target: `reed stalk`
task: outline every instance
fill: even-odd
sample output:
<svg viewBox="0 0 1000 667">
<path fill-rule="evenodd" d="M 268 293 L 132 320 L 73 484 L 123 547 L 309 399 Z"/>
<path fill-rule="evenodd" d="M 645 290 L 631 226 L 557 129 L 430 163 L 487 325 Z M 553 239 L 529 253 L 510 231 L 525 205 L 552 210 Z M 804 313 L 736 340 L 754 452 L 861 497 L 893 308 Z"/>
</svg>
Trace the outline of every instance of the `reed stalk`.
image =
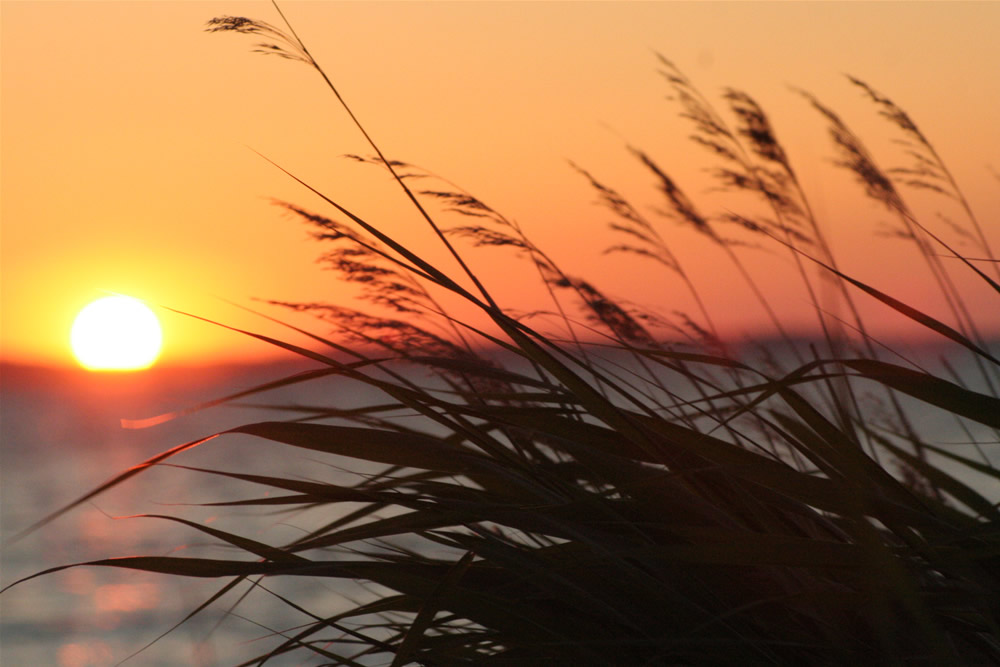
<svg viewBox="0 0 1000 667">
<path fill-rule="evenodd" d="M 725 97 L 737 119 L 734 131 L 678 69 L 661 57 L 703 144 L 723 159 L 722 182 L 763 196 L 774 218 L 734 213 L 727 219 L 792 254 L 825 336 L 807 355 L 789 335 L 734 249 L 650 155 L 630 149 L 654 175 L 675 216 L 700 232 L 738 268 L 772 322 L 793 365 L 750 358 L 720 336 L 694 283 L 653 223 L 612 188 L 574 165 L 616 215 L 615 229 L 631 241 L 613 248 L 657 261 L 692 294 L 704 326 L 684 316 L 662 328 L 651 314 L 610 297 L 590 281 L 568 274 L 516 224 L 454 184 L 420 190 L 410 186 L 413 164 L 388 159 L 287 22 L 284 29 L 240 16 L 211 20 L 209 31 L 249 34 L 267 40 L 256 48 L 315 68 L 376 154 L 359 160 L 383 167 L 455 263 L 443 268 L 285 169 L 330 211 L 324 215 L 284 201 L 278 205 L 310 225 L 328 250 L 322 260 L 345 280 L 359 284 L 371 311 L 326 303 L 273 303 L 316 315 L 328 334 L 299 329 L 318 349 L 239 330 L 315 362 L 317 368 L 198 406 L 193 410 L 330 375 L 363 382 L 384 398 L 368 407 L 286 406 L 297 418 L 249 423 L 174 447 L 129 469 L 28 529 L 33 531 L 106 490 L 199 446 L 223 447 L 231 435 L 251 436 L 269 442 L 276 452 L 346 457 L 359 463 L 355 484 L 250 473 L 238 469 L 188 469 L 235 483 L 268 487 L 268 493 L 210 505 L 288 511 L 323 509 L 325 521 L 281 545 L 165 514 L 150 517 L 182 525 L 227 547 L 225 558 L 137 555 L 77 563 L 39 573 L 12 585 L 70 567 L 110 567 L 224 581 L 220 590 L 181 622 L 188 622 L 231 590 L 243 591 L 231 614 L 253 598 L 305 615 L 305 624 L 275 629 L 270 646 L 247 665 L 291 655 L 332 664 L 513 665 L 1000 664 L 1000 515 L 989 438 L 1000 432 L 1000 400 L 992 383 L 982 392 L 951 365 L 945 378 L 907 360 L 884 361 L 853 300 L 869 297 L 972 358 L 988 379 L 1000 363 L 931 247 L 940 238 L 917 221 L 888 177 L 834 112 L 808 98 L 833 124 L 835 144 L 872 194 L 894 206 L 956 317 L 952 326 L 847 274 L 839 267 L 767 117 L 749 95 L 730 89 Z M 533 265 L 554 306 L 565 335 L 546 335 L 518 311 L 497 302 L 453 238 L 511 250 Z M 918 145 L 923 165 L 968 211 L 979 254 L 993 258 L 982 227 L 934 150 L 896 106 L 856 81 Z M 271 589 L 272 579 L 372 582 L 381 592 L 336 611 L 325 597 L 292 599 Z M 980 455 L 976 460 L 920 434 L 908 417 L 917 408 L 953 419 Z M 810 285 L 809 265 L 833 282 L 850 305 L 851 322 L 828 317 Z M 438 295 L 453 294 L 486 318 L 483 326 L 449 312 Z M 578 323 L 559 294 L 575 296 L 586 324 Z M 888 396 L 891 410 L 867 398 L 863 389 Z M 450 227 L 442 220 L 451 214 L 473 222 Z M 966 267 L 995 284 L 968 259 Z"/>
</svg>

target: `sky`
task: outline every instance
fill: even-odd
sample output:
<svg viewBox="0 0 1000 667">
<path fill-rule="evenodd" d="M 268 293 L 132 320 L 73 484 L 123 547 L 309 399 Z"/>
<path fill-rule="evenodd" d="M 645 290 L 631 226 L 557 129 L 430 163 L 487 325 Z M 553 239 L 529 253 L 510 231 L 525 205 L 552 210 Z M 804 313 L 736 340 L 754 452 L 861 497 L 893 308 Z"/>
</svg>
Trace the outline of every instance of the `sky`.
<svg viewBox="0 0 1000 667">
<path fill-rule="evenodd" d="M 665 312 L 695 313 L 695 305 L 676 277 L 639 258 L 602 252 L 622 240 L 606 231 L 611 218 L 572 161 L 649 213 L 661 206 L 653 176 L 627 150 L 634 145 L 652 156 L 705 212 L 721 213 L 740 204 L 715 191 L 706 170 L 718 163 L 688 139 L 691 130 L 658 70 L 656 52 L 670 59 L 719 107 L 724 86 L 749 92 L 769 114 L 846 272 L 935 315 L 947 316 L 909 243 L 875 234 L 889 216 L 837 167 L 823 120 L 791 86 L 807 90 L 836 111 L 863 138 L 884 168 L 906 163 L 893 130 L 843 74 L 860 77 L 908 111 L 953 172 L 995 248 L 1000 248 L 1000 125 L 994 121 L 1000 104 L 999 47 L 1000 3 L 857 3 L 281 2 L 285 14 L 387 157 L 415 163 L 458 184 L 513 220 L 566 269 L 612 296 Z M 205 33 L 205 22 L 216 15 L 240 15 L 280 24 L 269 2 L 53 2 L 4 0 L 0 5 L 2 61 L 0 235 L 0 360 L 25 363 L 70 364 L 69 329 L 80 308 L 111 291 L 155 303 L 164 329 L 163 363 L 198 363 L 261 360 L 279 353 L 263 342 L 158 306 L 298 342 L 304 339 L 245 308 L 326 334 L 324 324 L 264 303 L 267 299 L 356 305 L 357 290 L 315 261 L 324 251 L 300 222 L 272 204 L 278 198 L 330 216 L 331 209 L 267 160 L 280 165 L 455 274 L 456 268 L 384 172 L 341 157 L 372 152 L 314 70 L 299 63 L 251 53 L 252 37 Z M 693 232 L 665 219 L 660 230 L 687 268 L 721 331 L 736 337 L 768 333 L 761 310 L 717 250 Z M 786 252 L 748 247 L 739 252 L 789 328 L 808 333 L 814 320 Z M 548 307 L 529 267 L 501 249 L 460 248 L 502 302 L 524 312 Z M 956 280 L 985 331 L 1000 332 L 996 295 L 960 271 Z M 927 225 L 957 243 L 944 218 L 966 224 L 961 209 L 942 199 L 913 192 L 914 208 Z M 904 323 L 865 305 L 879 335 L 894 336 Z"/>
</svg>

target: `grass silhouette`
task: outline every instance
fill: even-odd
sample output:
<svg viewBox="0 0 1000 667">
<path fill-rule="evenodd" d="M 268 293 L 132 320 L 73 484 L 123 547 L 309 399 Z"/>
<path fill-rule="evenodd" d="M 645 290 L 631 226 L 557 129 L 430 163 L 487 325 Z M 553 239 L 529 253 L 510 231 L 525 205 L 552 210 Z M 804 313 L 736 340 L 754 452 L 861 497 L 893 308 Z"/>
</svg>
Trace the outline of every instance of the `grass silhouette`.
<svg viewBox="0 0 1000 667">
<path fill-rule="evenodd" d="M 884 170 L 843 120 L 815 97 L 799 91 L 827 122 L 839 161 L 896 219 L 895 234 L 914 246 L 953 318 L 947 323 L 843 273 L 768 116 L 747 92 L 727 90 L 720 112 L 670 60 L 660 57 L 661 72 L 693 129 L 693 140 L 718 159 L 714 175 L 721 188 L 757 197 L 765 213 L 705 216 L 653 157 L 634 147 L 629 149 L 654 178 L 668 218 L 702 233 L 733 265 L 773 324 L 785 358 L 743 359 L 719 333 L 694 283 L 654 221 L 583 166 L 572 165 L 611 213 L 621 242 L 608 249 L 664 268 L 691 292 L 699 311 L 672 321 L 609 297 L 590 281 L 566 272 L 515 223 L 467 191 L 412 164 L 386 158 L 293 30 L 238 16 L 210 20 L 209 31 L 248 34 L 263 40 L 255 49 L 314 67 L 370 144 L 373 156 L 350 156 L 387 172 L 456 263 L 456 276 L 290 173 L 332 209 L 326 216 L 285 201 L 277 204 L 309 225 L 326 250 L 322 261 L 347 281 L 359 284 L 372 312 L 329 303 L 271 303 L 317 315 L 336 335 L 306 333 L 322 352 L 266 337 L 269 342 L 314 360 L 319 367 L 219 401 L 333 374 L 380 390 L 385 402 L 347 411 L 332 405 L 310 407 L 300 420 L 250 423 L 216 435 L 249 434 L 288 447 L 348 457 L 381 467 L 349 486 L 223 470 L 204 472 L 270 487 L 274 493 L 224 504 L 273 509 L 330 508 L 326 525 L 280 547 L 175 517 L 158 517 L 184 524 L 240 551 L 233 559 L 133 556 L 77 563 L 227 580 L 220 593 L 191 612 L 193 616 L 233 588 L 263 586 L 269 576 L 368 580 L 391 592 L 331 616 L 273 592 L 272 602 L 306 614 L 312 621 L 282 633 L 252 665 L 295 651 L 329 664 L 519 665 L 804 664 L 1000 664 L 1000 508 L 968 479 L 1000 479 L 980 443 L 973 458 L 931 441 L 914 426 L 913 406 L 951 418 L 974 442 L 1000 432 L 1000 364 L 943 260 L 947 254 L 999 293 L 1000 268 L 978 220 L 946 166 L 906 113 L 861 80 L 850 79 L 902 136 L 914 164 Z M 726 232 L 735 227 L 790 256 L 809 295 L 822 340 L 806 349 L 790 335 Z M 511 251 L 536 270 L 561 333 L 542 333 L 531 318 L 497 302 L 458 249 L 459 242 Z M 873 298 L 972 358 L 976 377 L 941 377 L 891 351 L 870 336 L 856 301 Z M 953 229 L 974 246 L 973 261 L 947 244 L 912 212 L 898 184 L 924 189 L 958 202 L 968 217 Z M 205 440 L 177 446 L 115 477 L 62 512 Z M 440 296 L 464 300 L 489 320 L 489 329 L 451 315 Z M 820 303 L 820 280 L 832 284 L 847 310 L 842 319 Z M 460 216 L 462 224 L 445 226 L 444 216 Z"/>
</svg>

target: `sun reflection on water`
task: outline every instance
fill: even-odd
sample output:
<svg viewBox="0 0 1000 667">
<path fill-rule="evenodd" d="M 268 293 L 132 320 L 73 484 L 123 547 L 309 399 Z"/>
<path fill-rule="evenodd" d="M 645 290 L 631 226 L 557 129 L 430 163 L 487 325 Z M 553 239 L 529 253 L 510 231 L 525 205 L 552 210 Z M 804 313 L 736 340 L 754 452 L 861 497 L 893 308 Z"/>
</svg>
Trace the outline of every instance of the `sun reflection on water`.
<svg viewBox="0 0 1000 667">
<path fill-rule="evenodd" d="M 61 646 L 58 653 L 59 667 L 101 667 L 112 664 L 112 653 L 110 648 L 106 643 L 99 641 L 71 643 Z"/>
<path fill-rule="evenodd" d="M 152 609 L 156 608 L 162 597 L 160 587 L 156 584 L 148 582 L 136 584 L 123 583 L 117 584 L 109 584 L 101 586 L 94 592 L 94 600 L 96 609 L 101 612 L 129 612 Z"/>
</svg>

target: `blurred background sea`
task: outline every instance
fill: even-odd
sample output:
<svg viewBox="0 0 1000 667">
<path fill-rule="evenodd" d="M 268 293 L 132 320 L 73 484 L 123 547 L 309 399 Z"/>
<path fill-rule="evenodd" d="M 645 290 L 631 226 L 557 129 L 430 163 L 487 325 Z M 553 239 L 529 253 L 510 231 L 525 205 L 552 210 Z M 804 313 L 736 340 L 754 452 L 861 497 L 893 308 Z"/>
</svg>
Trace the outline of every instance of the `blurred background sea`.
<svg viewBox="0 0 1000 667">
<path fill-rule="evenodd" d="M 164 450 L 245 423 L 294 416 L 284 411 L 222 405 L 139 430 L 121 428 L 121 419 L 141 419 L 183 409 L 301 371 L 307 364 L 295 362 L 210 368 L 158 368 L 136 373 L 101 373 L 3 364 L 0 368 L 0 577 L 2 586 L 45 569 L 71 563 L 123 555 L 168 555 L 214 558 L 245 557 L 218 545 L 217 540 L 181 524 L 153 518 L 115 518 L 143 513 L 176 515 L 278 545 L 301 535 L 311 518 L 254 513 L 245 509 L 181 507 L 175 505 L 266 496 L 266 488 L 189 470 L 158 466 L 149 469 L 16 541 L 20 532 L 119 473 Z M 0 664 L 72 667 L 114 665 L 165 632 L 224 585 L 221 581 L 159 576 L 106 567 L 74 568 L 23 583 L 0 596 Z M 130 664 L 155 666 L 233 664 L 273 647 L 273 640 L 252 642 L 270 633 L 255 622 L 283 628 L 304 617 L 289 614 L 281 603 L 259 604 L 258 591 L 234 610 L 250 620 L 226 614 L 227 605 L 238 598 L 232 594 L 131 660 Z M 210 441 L 171 460 L 191 467 L 333 480 L 341 473 L 325 459 L 252 437 L 232 435 Z M 342 381 L 314 381 L 273 391 L 251 400 L 306 405 L 326 402 L 346 406 L 366 401 L 372 394 Z M 277 587 L 303 604 L 325 599 L 312 608 L 329 610 L 339 596 L 312 580 L 306 586 L 287 581 Z M 214 649 L 217 643 L 227 647 L 221 656 Z"/>
<path fill-rule="evenodd" d="M 127 554 L 246 559 L 246 555 L 193 528 L 159 518 L 123 518 L 141 513 L 173 515 L 279 546 L 330 520 L 329 508 L 291 515 L 238 507 L 199 507 L 187 505 L 267 496 L 267 487 L 158 464 L 16 541 L 20 532 L 121 472 L 166 449 L 249 422 L 298 417 L 309 413 L 286 409 L 313 406 L 355 407 L 378 400 L 378 392 L 357 382 L 334 377 L 295 384 L 139 429 L 121 428 L 121 419 L 142 419 L 181 410 L 311 368 L 316 362 L 292 362 L 207 368 L 157 367 L 140 373 L 102 373 L 2 364 L 0 370 L 0 583 L 4 585 L 51 567 Z M 0 665 L 113 666 L 159 637 L 223 587 L 225 580 L 170 577 L 107 567 L 72 568 L 28 581 L 0 595 Z M 246 582 L 201 613 L 168 634 L 126 664 L 150 666 L 238 664 L 277 645 L 272 629 L 286 630 L 309 619 L 258 587 L 239 600 L 250 587 Z M 358 479 L 354 473 L 375 470 L 356 461 L 299 450 L 248 436 L 229 435 L 211 440 L 168 461 L 187 466 L 353 484 Z M 906 400 L 917 432 L 963 456 L 979 457 L 968 436 L 980 441 L 990 463 L 1000 467 L 996 433 L 972 424 L 969 433 L 916 401 Z M 264 579 L 264 585 L 318 614 L 331 614 L 343 606 L 345 594 L 356 600 L 379 593 L 358 583 L 285 579 Z M 943 463 L 996 503 L 1000 498 L 1000 484 Z M 941 348 L 924 347 L 912 353 L 940 372 Z M 966 378 L 975 376 L 967 355 L 953 363 Z M 289 662 L 277 660 L 270 664 L 310 664 L 300 652 Z"/>
</svg>

